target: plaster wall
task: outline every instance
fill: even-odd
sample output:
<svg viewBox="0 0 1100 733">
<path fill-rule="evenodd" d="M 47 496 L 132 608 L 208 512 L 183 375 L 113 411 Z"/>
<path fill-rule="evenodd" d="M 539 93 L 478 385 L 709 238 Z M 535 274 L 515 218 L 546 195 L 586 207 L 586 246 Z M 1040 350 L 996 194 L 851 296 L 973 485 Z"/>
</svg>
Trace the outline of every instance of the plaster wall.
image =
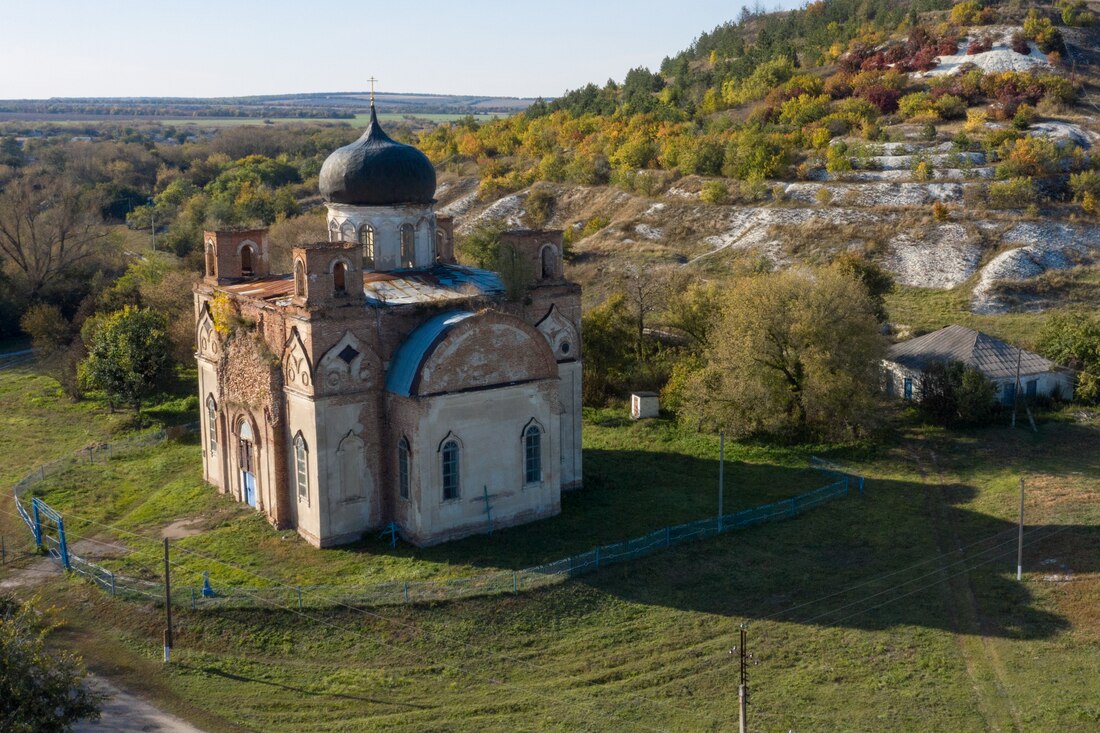
<svg viewBox="0 0 1100 733">
<path fill-rule="evenodd" d="M 400 229 L 405 223 L 414 227 L 414 267 L 430 266 L 435 260 L 436 216 L 430 205 L 415 205 L 374 207 L 327 203 L 329 235 L 330 241 L 349 241 L 358 243 L 358 231 L 365 223 L 373 227 L 375 248 L 374 271 L 387 271 L 402 268 L 400 246 Z M 364 265 L 367 270 L 373 269 Z"/>
<path fill-rule="evenodd" d="M 403 513 L 407 537 L 418 544 L 433 544 L 489 530 L 484 494 L 488 492 L 494 529 L 559 514 L 561 482 L 560 420 L 556 405 L 557 380 L 550 379 L 519 385 L 418 399 L 388 395 L 395 421 L 404 427 L 412 449 L 412 493 Z M 442 445 L 453 439 L 460 445 L 459 497 L 443 500 Z M 533 421 L 541 428 L 541 482 L 525 483 L 524 431 Z M 408 511 L 414 504 L 420 511 Z"/>
</svg>

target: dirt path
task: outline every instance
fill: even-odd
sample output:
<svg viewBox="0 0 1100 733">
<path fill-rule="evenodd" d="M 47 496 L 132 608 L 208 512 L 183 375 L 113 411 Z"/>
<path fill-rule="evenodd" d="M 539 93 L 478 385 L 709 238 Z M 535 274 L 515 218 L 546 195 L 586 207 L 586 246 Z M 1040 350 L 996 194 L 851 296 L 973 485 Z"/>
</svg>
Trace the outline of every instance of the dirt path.
<svg viewBox="0 0 1100 733">
<path fill-rule="evenodd" d="M 73 729 L 73 733 L 203 733 L 202 730 L 173 715 L 161 711 L 148 702 L 119 688 L 103 678 L 89 674 L 92 687 L 108 695 L 99 721 L 86 721 L 76 724 Z"/>
<path fill-rule="evenodd" d="M 947 579 L 949 609 L 957 643 L 963 658 L 979 710 L 984 718 L 987 730 L 999 733 L 1011 731 L 1025 731 L 1019 712 L 1006 688 L 1004 666 L 996 647 L 996 641 L 989 636 L 974 592 L 969 573 L 959 574 L 957 568 L 953 570 L 944 569 L 953 576 Z M 915 450 L 912 454 L 922 478 L 935 489 L 929 493 L 929 512 L 934 519 L 937 543 L 946 564 L 950 555 L 957 554 L 958 559 L 964 558 L 962 538 L 952 521 L 951 512 L 945 511 L 947 487 L 943 470 L 934 452 L 930 451 L 926 462 Z"/>
<path fill-rule="evenodd" d="M 74 733 L 204 733 L 200 729 L 175 716 L 160 710 L 149 702 L 122 690 L 106 679 L 89 673 L 91 686 L 107 695 L 100 721 L 82 721 L 73 728 Z M 33 587 L 46 579 L 58 577 L 61 572 L 56 562 L 44 556 L 28 556 L 8 565 L 0 581 L 0 589 L 9 591 Z"/>
</svg>

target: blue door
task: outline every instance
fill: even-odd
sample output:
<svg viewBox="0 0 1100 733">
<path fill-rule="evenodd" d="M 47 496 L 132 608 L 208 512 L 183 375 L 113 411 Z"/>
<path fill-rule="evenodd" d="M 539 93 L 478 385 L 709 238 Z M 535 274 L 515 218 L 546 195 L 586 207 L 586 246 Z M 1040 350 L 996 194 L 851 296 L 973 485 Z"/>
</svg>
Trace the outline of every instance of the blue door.
<svg viewBox="0 0 1100 733">
<path fill-rule="evenodd" d="M 242 423 L 240 430 L 241 436 L 239 443 L 239 458 L 241 485 L 241 498 L 251 507 L 257 507 L 256 486 L 253 463 L 253 448 L 251 440 L 252 432 L 247 423 Z"/>
<path fill-rule="evenodd" d="M 912 400 L 913 396 L 913 382 L 912 378 L 904 378 L 903 387 L 903 394 L 905 400 Z"/>
<path fill-rule="evenodd" d="M 253 473 L 246 471 L 241 471 L 241 477 L 243 497 L 248 505 L 254 508 L 256 507 L 255 477 Z"/>
</svg>

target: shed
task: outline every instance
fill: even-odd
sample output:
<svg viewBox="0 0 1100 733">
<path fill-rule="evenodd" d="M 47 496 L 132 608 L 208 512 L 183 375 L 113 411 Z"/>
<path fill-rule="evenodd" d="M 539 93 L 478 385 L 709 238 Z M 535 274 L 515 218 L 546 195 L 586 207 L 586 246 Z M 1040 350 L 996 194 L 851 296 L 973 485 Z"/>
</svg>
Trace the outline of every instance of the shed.
<svg viewBox="0 0 1100 733">
<path fill-rule="evenodd" d="M 643 391 L 631 393 L 631 418 L 636 420 L 638 419 L 658 417 L 659 411 L 659 395 L 654 392 Z"/>
<path fill-rule="evenodd" d="M 958 361 L 979 370 L 997 387 L 999 400 L 1004 404 L 1013 404 L 1016 395 L 1017 371 L 1020 385 L 1027 397 L 1045 396 L 1072 399 L 1074 376 L 1072 372 L 1039 355 L 964 326 L 951 325 L 934 332 L 890 346 L 884 363 L 887 394 L 905 399 L 919 399 L 919 383 L 922 370 L 930 364 Z"/>
</svg>

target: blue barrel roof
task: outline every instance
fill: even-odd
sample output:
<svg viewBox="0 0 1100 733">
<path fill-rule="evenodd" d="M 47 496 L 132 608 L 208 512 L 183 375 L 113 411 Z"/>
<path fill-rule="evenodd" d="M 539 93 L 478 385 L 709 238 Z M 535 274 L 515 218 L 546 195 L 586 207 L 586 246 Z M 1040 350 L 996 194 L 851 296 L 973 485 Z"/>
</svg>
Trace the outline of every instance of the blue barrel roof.
<svg viewBox="0 0 1100 733">
<path fill-rule="evenodd" d="M 435 316 L 418 327 L 410 334 L 401 346 L 392 362 L 386 377 L 386 389 L 393 393 L 404 396 L 410 396 L 414 382 L 424 361 L 433 348 L 439 343 L 454 326 L 474 314 L 467 311 L 449 311 Z"/>
</svg>

